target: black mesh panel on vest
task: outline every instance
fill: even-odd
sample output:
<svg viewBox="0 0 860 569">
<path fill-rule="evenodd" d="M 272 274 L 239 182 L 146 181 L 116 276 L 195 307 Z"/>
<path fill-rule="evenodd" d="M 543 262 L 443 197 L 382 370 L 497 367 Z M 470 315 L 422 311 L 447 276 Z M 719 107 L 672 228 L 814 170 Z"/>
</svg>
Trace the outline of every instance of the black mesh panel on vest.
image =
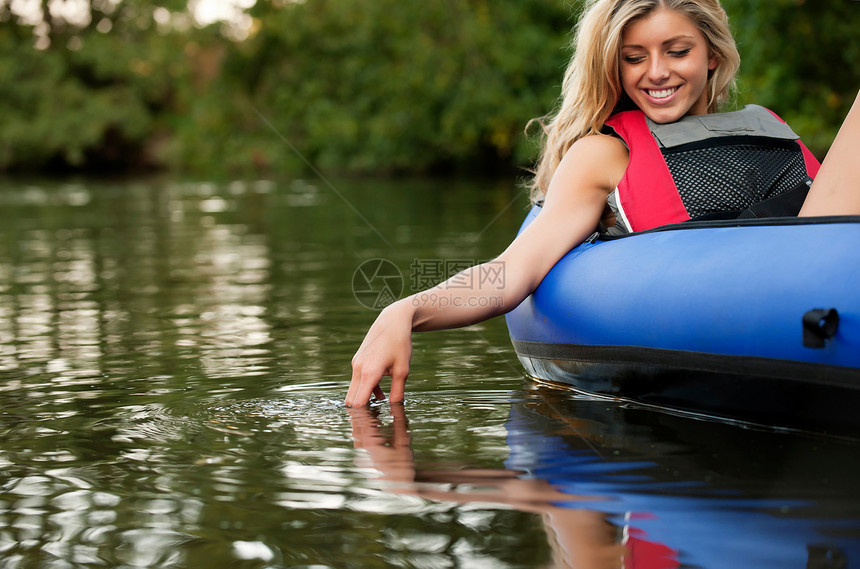
<svg viewBox="0 0 860 569">
<path fill-rule="evenodd" d="M 787 144 L 753 143 L 741 139 L 714 146 L 688 145 L 664 151 L 664 157 L 684 205 L 691 218 L 709 214 L 742 210 L 760 201 L 771 198 L 796 187 L 808 178 L 803 156 L 799 146 L 791 141 Z"/>
</svg>

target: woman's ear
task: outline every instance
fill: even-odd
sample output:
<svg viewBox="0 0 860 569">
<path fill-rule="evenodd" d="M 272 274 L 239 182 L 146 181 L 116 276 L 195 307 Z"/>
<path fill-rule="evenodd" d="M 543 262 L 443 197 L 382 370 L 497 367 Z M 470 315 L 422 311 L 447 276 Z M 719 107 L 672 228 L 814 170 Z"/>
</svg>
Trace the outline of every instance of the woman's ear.
<svg viewBox="0 0 860 569">
<path fill-rule="evenodd" d="M 715 55 L 708 58 L 708 72 L 707 76 L 709 80 L 718 66 L 719 62 L 719 57 Z"/>
</svg>

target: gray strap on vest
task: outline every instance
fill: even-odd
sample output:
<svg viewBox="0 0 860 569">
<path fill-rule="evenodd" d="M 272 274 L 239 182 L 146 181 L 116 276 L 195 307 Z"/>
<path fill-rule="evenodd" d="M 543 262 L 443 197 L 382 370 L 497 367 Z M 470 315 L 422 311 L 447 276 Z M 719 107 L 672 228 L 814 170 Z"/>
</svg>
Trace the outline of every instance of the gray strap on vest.
<svg viewBox="0 0 860 569">
<path fill-rule="evenodd" d="M 667 124 L 657 124 L 646 117 L 647 122 L 653 136 L 661 148 L 671 148 L 690 143 L 708 139 L 730 136 L 761 136 L 789 140 L 796 140 L 800 137 L 786 124 L 779 120 L 765 108 L 757 105 L 748 105 L 744 109 L 732 112 L 687 116 L 676 122 Z"/>
</svg>

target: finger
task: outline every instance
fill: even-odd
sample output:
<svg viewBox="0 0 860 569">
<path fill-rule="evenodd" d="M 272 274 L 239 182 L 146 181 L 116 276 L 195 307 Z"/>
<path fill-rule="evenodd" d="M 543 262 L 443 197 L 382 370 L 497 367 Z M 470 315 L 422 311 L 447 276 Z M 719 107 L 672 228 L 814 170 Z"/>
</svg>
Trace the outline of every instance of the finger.
<svg viewBox="0 0 860 569">
<path fill-rule="evenodd" d="M 392 370 L 391 377 L 391 385 L 389 393 L 389 403 L 402 403 L 404 400 L 406 380 L 408 376 L 408 369 L 406 370 Z"/>
<path fill-rule="evenodd" d="M 380 401 L 384 401 L 386 397 L 384 392 L 378 383 L 374 388 L 373 391 L 373 396 L 376 400 Z"/>
<path fill-rule="evenodd" d="M 353 365 L 352 370 L 351 382 L 345 399 L 345 404 L 350 407 L 354 406 L 361 379 L 361 375 L 357 366 Z"/>
<path fill-rule="evenodd" d="M 359 364 L 354 364 L 350 386 L 344 403 L 349 407 L 366 405 L 369 401 L 371 392 L 378 384 L 381 380 L 381 376 L 377 374 L 376 379 L 374 379 L 374 373 L 369 373 Z"/>
<path fill-rule="evenodd" d="M 363 406 L 369 404 L 371 396 L 379 386 L 379 384 L 384 374 L 383 372 L 362 370 L 358 375 L 357 380 L 353 380 L 353 384 L 355 384 L 356 388 L 352 398 L 348 404 L 355 406 Z"/>
</svg>

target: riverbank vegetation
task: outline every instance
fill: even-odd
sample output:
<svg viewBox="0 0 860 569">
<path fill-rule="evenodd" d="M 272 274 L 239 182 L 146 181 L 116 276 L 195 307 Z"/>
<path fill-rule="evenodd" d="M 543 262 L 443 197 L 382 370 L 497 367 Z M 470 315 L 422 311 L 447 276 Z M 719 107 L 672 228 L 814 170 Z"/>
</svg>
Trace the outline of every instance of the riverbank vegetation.
<svg viewBox="0 0 860 569">
<path fill-rule="evenodd" d="M 300 173 L 311 164 L 328 173 L 368 175 L 460 171 L 506 171 L 529 166 L 536 141 L 523 134 L 528 120 L 550 112 L 558 96 L 562 72 L 569 57 L 570 28 L 582 3 L 568 0 L 440 0 L 432 3 L 395 0 L 46 0 L 28 3 L 0 0 L 0 172 L 128 172 L 154 168 L 208 176 Z M 791 124 L 817 155 L 823 156 L 860 83 L 860 42 L 855 31 L 860 20 L 860 3 L 845 0 L 825 3 L 797 0 L 725 0 L 743 57 L 738 105 L 753 101 L 771 107 Z"/>
</svg>

